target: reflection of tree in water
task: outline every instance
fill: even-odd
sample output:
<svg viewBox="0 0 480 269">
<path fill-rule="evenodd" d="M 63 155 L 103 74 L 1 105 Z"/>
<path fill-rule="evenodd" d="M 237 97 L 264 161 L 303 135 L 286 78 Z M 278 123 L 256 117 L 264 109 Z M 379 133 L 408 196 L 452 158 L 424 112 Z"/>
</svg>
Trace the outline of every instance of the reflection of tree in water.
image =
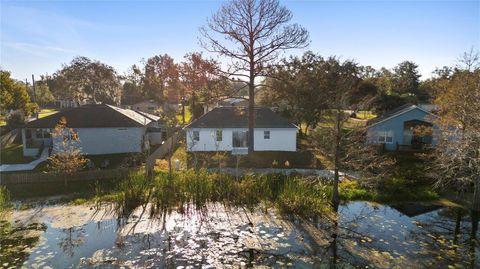
<svg viewBox="0 0 480 269">
<path fill-rule="evenodd" d="M 62 229 L 62 233 L 64 233 L 65 237 L 59 242 L 59 246 L 62 248 L 63 252 L 73 257 L 75 253 L 75 249 L 84 243 L 85 231 L 86 230 L 82 227 L 71 227 L 66 229 Z"/>
<path fill-rule="evenodd" d="M 436 263 L 455 264 L 465 268 L 476 268 L 479 257 L 476 257 L 477 240 L 478 232 L 478 212 L 464 210 L 460 208 L 446 208 L 436 212 L 436 214 L 429 215 L 426 219 L 422 220 L 417 223 L 422 228 L 412 231 L 412 236 L 417 240 L 423 242 L 424 249 L 421 254 L 426 255 L 435 255 L 436 260 L 429 263 L 428 265 Z"/>
<path fill-rule="evenodd" d="M 30 249 L 35 247 L 39 240 L 41 234 L 47 229 L 46 225 L 37 223 L 33 223 L 23 226 L 14 226 L 8 221 L 0 220 L 0 266 L 13 267 L 18 267 L 23 264 L 30 254 Z"/>
</svg>

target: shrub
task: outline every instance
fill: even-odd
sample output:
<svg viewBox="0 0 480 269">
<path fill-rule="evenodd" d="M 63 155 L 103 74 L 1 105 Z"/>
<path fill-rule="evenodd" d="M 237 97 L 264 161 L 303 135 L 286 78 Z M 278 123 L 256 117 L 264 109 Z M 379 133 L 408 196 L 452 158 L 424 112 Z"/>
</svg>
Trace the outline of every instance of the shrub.
<svg viewBox="0 0 480 269">
<path fill-rule="evenodd" d="M 18 110 L 9 114 L 6 120 L 7 125 L 9 128 L 9 129 L 13 130 L 22 126 L 25 124 L 25 116 L 23 112 Z"/>
</svg>

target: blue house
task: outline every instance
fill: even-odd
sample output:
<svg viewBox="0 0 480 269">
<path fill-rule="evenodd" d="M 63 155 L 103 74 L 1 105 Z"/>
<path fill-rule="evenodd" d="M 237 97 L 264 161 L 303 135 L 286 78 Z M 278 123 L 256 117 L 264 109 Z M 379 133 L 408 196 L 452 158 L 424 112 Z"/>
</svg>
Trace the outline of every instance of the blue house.
<svg viewBox="0 0 480 269">
<path fill-rule="evenodd" d="M 369 143 L 383 145 L 384 149 L 389 151 L 400 150 L 422 150 L 438 143 L 438 138 L 436 134 L 437 129 L 433 123 L 433 121 L 437 116 L 426 110 L 415 105 L 410 104 L 406 104 L 385 114 L 381 117 L 374 119 L 368 122 L 367 141 Z"/>
</svg>

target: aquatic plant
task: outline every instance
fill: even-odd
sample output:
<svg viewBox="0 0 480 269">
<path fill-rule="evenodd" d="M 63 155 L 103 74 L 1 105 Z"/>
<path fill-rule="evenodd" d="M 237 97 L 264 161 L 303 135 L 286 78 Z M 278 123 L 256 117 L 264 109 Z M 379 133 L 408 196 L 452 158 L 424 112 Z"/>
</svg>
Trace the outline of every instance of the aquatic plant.
<svg viewBox="0 0 480 269">
<path fill-rule="evenodd" d="M 281 212 L 308 218 L 329 211 L 328 192 L 327 186 L 319 180 L 276 175 L 250 175 L 237 179 L 231 176 L 215 173 L 210 173 L 203 169 L 197 171 L 193 170 L 177 171 L 170 175 L 166 172 L 160 172 L 153 178 L 149 178 L 141 173 L 132 173 L 120 183 L 116 194 L 113 198 L 115 212 L 120 216 L 129 217 L 137 208 L 142 208 L 142 215 L 147 209 L 151 217 L 161 217 L 173 211 L 187 213 L 191 210 L 207 214 L 207 205 L 212 204 L 221 204 L 226 207 L 239 207 L 251 210 L 259 206 L 275 207 Z"/>
</svg>

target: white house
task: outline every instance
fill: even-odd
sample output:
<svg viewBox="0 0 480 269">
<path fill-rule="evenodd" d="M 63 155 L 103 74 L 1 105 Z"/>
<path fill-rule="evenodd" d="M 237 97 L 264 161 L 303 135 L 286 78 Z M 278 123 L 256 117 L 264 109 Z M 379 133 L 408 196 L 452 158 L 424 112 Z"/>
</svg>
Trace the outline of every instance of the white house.
<svg viewBox="0 0 480 269">
<path fill-rule="evenodd" d="M 187 151 L 232 151 L 232 153 L 244 153 L 248 151 L 248 110 L 244 107 L 217 107 L 202 116 L 187 126 L 185 127 L 186 135 Z M 254 151 L 296 151 L 296 142 L 297 126 L 267 108 L 255 108 L 254 145 Z"/>
<path fill-rule="evenodd" d="M 22 129 L 23 152 L 25 156 L 36 156 L 40 154 L 42 149 L 47 149 L 51 148 L 55 151 L 55 143 L 59 142 L 52 139 L 52 133 L 55 127 L 62 117 L 65 118 L 67 127 L 74 129 L 78 136 L 81 149 L 83 154 L 92 155 L 141 152 L 152 144 L 160 144 L 164 138 L 162 135 L 162 126 L 157 116 L 142 112 L 119 108 L 114 106 L 102 104 L 89 104 L 56 113 L 52 115 L 32 121 L 28 122 Z"/>
</svg>

